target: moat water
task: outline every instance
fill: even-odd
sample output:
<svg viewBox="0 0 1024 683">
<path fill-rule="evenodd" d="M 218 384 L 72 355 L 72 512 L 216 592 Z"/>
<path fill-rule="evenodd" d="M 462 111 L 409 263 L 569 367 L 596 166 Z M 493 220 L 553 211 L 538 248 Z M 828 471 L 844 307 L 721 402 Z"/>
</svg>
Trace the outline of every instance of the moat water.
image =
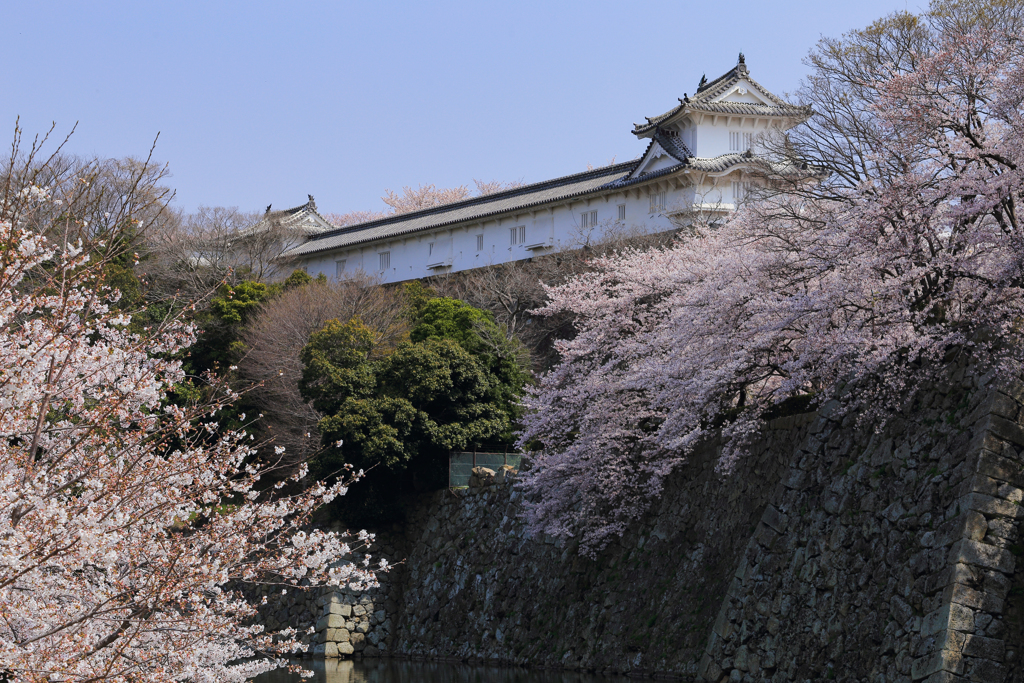
<svg viewBox="0 0 1024 683">
<path fill-rule="evenodd" d="M 612 677 L 570 672 L 532 670 L 520 668 L 430 662 L 429 661 L 375 660 L 303 660 L 303 667 L 314 671 L 314 677 L 305 679 L 284 670 L 274 671 L 257 678 L 254 683 L 298 683 L 305 680 L 314 683 L 624 683 L 635 680 L 620 676 Z"/>
</svg>

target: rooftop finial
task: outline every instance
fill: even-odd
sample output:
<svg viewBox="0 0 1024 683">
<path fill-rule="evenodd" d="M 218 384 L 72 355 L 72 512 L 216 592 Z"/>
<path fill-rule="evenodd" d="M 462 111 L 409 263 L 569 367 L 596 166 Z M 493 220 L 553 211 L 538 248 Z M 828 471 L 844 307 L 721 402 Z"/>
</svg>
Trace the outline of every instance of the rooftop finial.
<svg viewBox="0 0 1024 683">
<path fill-rule="evenodd" d="M 307 194 L 308 200 L 308 205 L 315 210 L 316 206 L 313 195 L 311 194 Z"/>
<path fill-rule="evenodd" d="M 273 204 L 268 204 L 265 211 L 266 213 L 270 213 L 272 205 Z"/>
<path fill-rule="evenodd" d="M 698 92 L 706 86 L 707 84 L 706 74 L 704 74 L 701 79 L 698 85 Z"/>
<path fill-rule="evenodd" d="M 748 70 L 747 66 L 745 62 L 745 58 L 744 54 L 740 51 L 738 58 L 738 63 L 736 69 L 739 74 L 747 74 Z"/>
<path fill-rule="evenodd" d="M 744 54 L 740 51 L 738 59 L 738 64 L 745 65 L 745 58 Z"/>
</svg>

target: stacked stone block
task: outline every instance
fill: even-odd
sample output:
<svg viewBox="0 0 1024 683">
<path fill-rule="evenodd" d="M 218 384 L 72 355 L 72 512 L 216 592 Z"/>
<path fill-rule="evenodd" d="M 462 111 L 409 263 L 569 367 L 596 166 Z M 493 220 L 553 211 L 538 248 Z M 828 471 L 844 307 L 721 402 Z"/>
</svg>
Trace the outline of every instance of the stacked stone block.
<svg viewBox="0 0 1024 683">
<path fill-rule="evenodd" d="M 389 653 L 393 626 L 392 620 L 398 609 L 397 604 L 387 598 L 391 585 L 392 577 L 385 573 L 379 575 L 380 587 L 364 591 L 357 591 L 347 587 L 328 588 L 324 590 L 316 602 L 322 614 L 315 625 L 315 645 L 312 655 L 330 659 L 354 656 L 377 657 Z"/>
<path fill-rule="evenodd" d="M 802 442 L 814 415 L 779 418 L 732 478 L 722 478 L 715 470 L 720 450 L 716 442 L 699 449 L 671 480 L 650 515 L 593 559 L 579 554 L 576 544 L 528 535 L 521 518 L 522 500 L 509 476 L 481 477 L 477 487 L 428 495 L 412 510 L 406 533 L 406 561 L 394 595 L 399 607 L 394 630 L 395 656 L 618 672 L 639 675 L 674 675 L 693 681 L 704 642 L 744 545 L 735 541 L 748 538 L 777 483 L 788 470 L 794 443 Z"/>
<path fill-rule="evenodd" d="M 708 443 L 671 477 L 652 512 L 595 558 L 580 556 L 574 544 L 529 536 L 521 520 L 522 500 L 512 484 L 481 476 L 473 489 L 424 495 L 413 508 L 407 525 L 394 537 L 390 559 L 405 560 L 374 593 L 330 592 L 317 598 L 316 656 L 334 657 L 382 655 L 569 668 L 712 681 L 766 682 L 835 680 L 862 683 L 965 681 L 1024 683 L 1024 573 L 1020 570 L 1024 440 L 1021 388 L 992 392 L 963 369 L 950 381 L 923 392 L 880 430 L 826 404 L 819 412 L 774 420 L 733 475 L 724 479 L 715 472 L 718 444 Z"/>
<path fill-rule="evenodd" d="M 921 632 L 922 640 L 912 667 L 912 679 L 935 683 L 958 681 L 1006 681 L 1012 668 L 1021 666 L 1012 642 L 1008 653 L 1003 610 L 1018 561 L 1012 549 L 1019 536 L 1019 524 L 1024 515 L 1024 475 L 1020 451 L 1024 446 L 1024 430 L 1020 425 L 1019 389 L 996 392 L 983 417 L 975 425 L 976 437 L 971 446 L 971 465 L 957 487 L 958 496 L 951 510 L 946 513 L 952 517 L 930 538 L 923 539 L 926 544 L 947 552 L 947 567 L 933 577 L 927 588 L 934 594 L 941 592 L 941 606 L 924 617 Z"/>
<path fill-rule="evenodd" d="M 937 386 L 902 418 L 892 419 L 883 433 L 851 436 L 846 418 L 832 420 L 826 407 L 798 451 L 793 468 L 762 517 L 731 582 L 702 659 L 700 673 L 708 681 L 941 681 L 1005 682 L 1020 663 L 1016 649 L 1007 646 L 1003 609 L 1017 563 L 1014 553 L 1020 520 L 1024 516 L 1020 448 L 1024 445 L 1018 390 L 986 391 L 976 384 Z"/>
</svg>

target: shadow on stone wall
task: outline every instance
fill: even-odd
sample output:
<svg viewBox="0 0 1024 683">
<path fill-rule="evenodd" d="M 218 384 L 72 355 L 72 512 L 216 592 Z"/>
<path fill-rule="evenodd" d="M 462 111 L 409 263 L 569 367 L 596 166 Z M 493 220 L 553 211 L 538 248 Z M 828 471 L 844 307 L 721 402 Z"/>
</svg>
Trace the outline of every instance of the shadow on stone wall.
<svg viewBox="0 0 1024 683">
<path fill-rule="evenodd" d="M 893 417 L 881 431 L 855 425 L 855 415 L 837 416 L 827 404 L 818 412 L 776 419 L 732 476 L 723 479 L 713 472 L 719 449 L 712 443 L 701 449 L 669 480 L 662 498 L 646 518 L 594 560 L 579 556 L 575 547 L 527 536 L 518 517 L 521 501 L 513 486 L 493 486 L 424 496 L 415 505 L 406 526 L 380 538 L 404 564 L 388 576 L 380 592 L 392 606 L 364 634 L 376 638 L 372 654 L 569 668 L 714 681 L 951 681 L 1022 682 L 1021 651 L 1024 647 L 1024 572 L 1014 572 L 1022 549 L 1017 527 L 1022 516 L 1023 390 L 980 391 L 980 382 L 961 371 L 947 384 L 922 393 L 903 417 Z"/>
</svg>

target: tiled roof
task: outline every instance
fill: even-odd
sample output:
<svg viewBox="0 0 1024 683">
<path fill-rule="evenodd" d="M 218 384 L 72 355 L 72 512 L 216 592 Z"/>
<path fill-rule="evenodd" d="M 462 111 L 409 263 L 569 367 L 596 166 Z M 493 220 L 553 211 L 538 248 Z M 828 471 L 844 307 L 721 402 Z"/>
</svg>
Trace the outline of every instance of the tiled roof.
<svg viewBox="0 0 1024 683">
<path fill-rule="evenodd" d="M 685 166 L 692 153 L 682 140 L 675 136 L 670 135 L 659 128 L 655 132 L 644 152 L 640 155 L 639 160 L 631 171 L 615 183 L 620 186 L 625 183 L 634 182 L 642 179 L 646 180 L 651 177 L 650 173 L 637 173 L 642 167 L 643 162 L 647 159 L 652 148 L 657 144 L 669 155 L 679 162 L 672 170 Z"/>
<path fill-rule="evenodd" d="M 679 137 L 670 135 L 659 129 L 655 133 L 652 140 L 658 142 L 666 152 L 681 162 L 684 162 L 692 156 L 692 153 L 687 146 Z"/>
<path fill-rule="evenodd" d="M 285 252 L 282 258 L 297 257 L 440 228 L 458 223 L 483 219 L 500 214 L 515 212 L 555 201 L 622 188 L 656 179 L 686 169 L 712 173 L 722 172 L 741 164 L 763 166 L 767 170 L 785 175 L 808 174 L 807 170 L 787 164 L 773 163 L 742 153 L 731 153 L 712 158 L 694 158 L 681 140 L 658 131 L 651 144 L 658 143 L 680 163 L 649 173 L 630 178 L 640 161 L 631 161 L 450 204 L 336 229 L 311 236 L 309 240 Z"/>
<path fill-rule="evenodd" d="M 646 181 L 682 169 L 681 163 L 635 180 L 626 179 L 639 162 L 634 160 L 463 201 L 341 228 L 316 235 L 306 242 L 287 251 L 283 257 L 295 257 L 320 252 L 442 227 L 462 222 L 483 219 L 494 215 L 527 209 L 550 202 Z"/>
<path fill-rule="evenodd" d="M 743 153 L 735 152 L 721 155 L 711 158 L 703 158 L 691 157 L 688 161 L 687 166 L 694 170 L 711 173 L 723 172 L 738 165 L 743 164 L 761 167 L 767 172 L 779 175 L 797 176 L 801 175 L 810 176 L 821 175 L 814 169 L 801 168 L 793 164 L 784 162 L 770 162 L 761 157 L 750 155 Z"/>
<path fill-rule="evenodd" d="M 313 197 L 309 194 L 309 201 L 305 204 L 288 209 L 276 211 L 269 211 L 270 207 L 257 223 L 239 232 L 243 235 L 253 234 L 265 230 L 268 226 L 275 225 L 305 237 L 309 237 L 322 233 L 331 229 L 331 223 L 318 213 Z"/>
<path fill-rule="evenodd" d="M 808 108 L 789 105 L 783 106 L 773 106 L 753 103 L 731 102 L 699 102 L 695 103 L 691 100 L 689 109 L 696 111 L 745 115 L 770 116 L 800 116 L 811 113 Z"/>
<path fill-rule="evenodd" d="M 809 108 L 796 106 L 787 103 L 774 95 L 750 77 L 745 62 L 741 61 L 738 65 L 725 74 L 699 88 L 693 97 L 679 99 L 679 105 L 667 112 L 655 117 L 647 117 L 647 124 L 634 124 L 633 133 L 637 135 L 647 133 L 669 119 L 687 110 L 744 115 L 804 117 L 811 113 Z M 770 100 L 771 105 L 761 104 L 726 102 L 712 102 L 715 98 L 720 96 L 741 80 L 745 80 L 757 89 L 760 94 Z"/>
</svg>

